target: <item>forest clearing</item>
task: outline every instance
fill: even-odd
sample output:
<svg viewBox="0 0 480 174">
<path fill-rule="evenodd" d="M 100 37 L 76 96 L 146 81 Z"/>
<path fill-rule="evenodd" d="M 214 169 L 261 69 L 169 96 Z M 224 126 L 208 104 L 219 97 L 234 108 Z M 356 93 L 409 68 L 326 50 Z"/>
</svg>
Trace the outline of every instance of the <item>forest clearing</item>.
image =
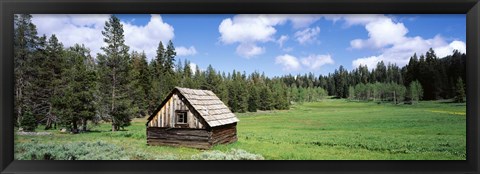
<svg viewBox="0 0 480 174">
<path fill-rule="evenodd" d="M 240 113 L 236 114 L 240 121 L 237 123 L 238 141 L 234 143 L 225 145 L 218 145 L 209 150 L 200 150 L 192 148 L 161 146 L 148 146 L 146 142 L 146 118 L 139 118 L 132 120 L 132 125 L 121 131 L 112 132 L 110 123 L 101 122 L 96 125 L 89 124 L 90 131 L 77 134 L 63 133 L 58 130 L 47 130 L 51 135 L 15 135 L 15 159 L 59 159 L 128 159 L 132 160 L 153 159 L 215 159 L 220 155 L 216 151 L 244 155 L 241 159 L 294 160 L 446 160 L 466 160 L 466 103 L 453 103 L 446 101 L 425 101 L 412 105 L 349 101 L 345 99 L 326 99 L 319 102 L 306 102 L 302 104 L 293 104 L 289 110 L 280 110 Z M 37 132 L 44 132 L 42 125 L 37 128 Z"/>
<path fill-rule="evenodd" d="M 365 52 L 352 52 L 347 55 L 338 54 L 343 50 L 359 46 L 359 39 L 339 41 L 336 36 L 330 42 L 348 44 L 330 49 L 333 55 L 317 52 L 325 48 L 316 46 L 304 51 L 297 49 L 306 47 L 300 42 L 290 54 L 273 43 L 277 54 L 260 55 L 261 59 L 235 59 L 235 52 L 253 49 L 258 54 L 264 52 L 264 47 L 249 42 L 257 35 L 246 35 L 242 40 L 254 45 L 241 44 L 235 49 L 220 49 L 219 45 L 199 50 L 202 54 L 186 56 L 187 44 L 180 39 L 152 37 L 145 47 L 138 47 L 131 40 L 139 41 L 122 15 L 105 15 L 97 20 L 95 45 L 86 44 L 83 40 L 72 40 L 57 33 L 46 33 L 39 29 L 44 24 L 35 20 L 55 16 L 35 16 L 28 14 L 17 14 L 14 18 L 14 74 L 15 78 L 13 120 L 16 133 L 15 146 L 15 158 L 21 160 L 121 160 L 206 159 L 329 160 L 389 160 L 466 160 L 466 60 L 465 43 L 459 39 L 449 43 L 439 37 L 431 38 L 443 44 L 432 44 L 428 39 L 421 45 L 405 42 L 415 50 L 397 50 L 388 58 L 383 55 L 363 58 Z M 222 31 L 215 29 L 209 40 L 200 44 L 218 43 L 219 33 L 223 39 Z M 265 21 L 263 16 L 238 16 L 241 21 Z M 184 37 L 195 41 L 203 32 L 195 30 L 195 34 L 189 37 L 189 33 L 177 34 L 178 38 Z M 404 27 L 387 16 L 372 16 L 386 22 Z M 312 30 L 300 30 L 290 34 L 297 37 Z M 420 37 L 405 37 L 406 33 L 395 37 L 413 41 Z M 209 150 L 181 147 L 168 147 L 163 145 L 177 146 L 181 144 Z M 160 15 L 151 15 L 150 19 L 162 23 Z M 231 21 L 230 16 L 217 22 L 222 29 L 223 21 Z M 388 44 L 381 47 L 404 48 Z M 150 29 L 141 34 L 157 33 Z M 282 35 L 283 41 L 278 43 L 281 47 L 287 36 Z"/>
</svg>

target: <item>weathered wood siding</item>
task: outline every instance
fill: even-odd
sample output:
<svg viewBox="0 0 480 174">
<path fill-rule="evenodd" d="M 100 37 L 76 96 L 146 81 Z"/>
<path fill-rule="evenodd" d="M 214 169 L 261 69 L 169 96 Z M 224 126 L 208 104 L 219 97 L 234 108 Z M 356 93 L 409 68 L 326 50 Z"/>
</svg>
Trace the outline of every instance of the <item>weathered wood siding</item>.
<svg viewBox="0 0 480 174">
<path fill-rule="evenodd" d="M 224 144 L 231 143 L 237 141 L 236 123 L 222 126 L 206 129 L 179 128 L 147 127 L 147 145 L 158 145 L 179 146 L 190 147 L 202 149 L 208 149 L 217 144 Z"/>
<path fill-rule="evenodd" d="M 202 149 L 208 149 L 212 146 L 209 142 L 212 132 L 208 131 L 205 129 L 176 128 L 169 128 L 151 127 L 147 127 L 147 145 L 158 145 L 179 146 L 190 147 Z"/>
<path fill-rule="evenodd" d="M 224 126 L 215 127 L 211 129 L 212 135 L 209 142 L 213 145 L 220 144 L 226 144 L 234 142 L 238 141 L 237 140 L 237 136 L 236 123 L 232 123 L 234 124 L 222 125 Z"/>
<path fill-rule="evenodd" d="M 164 106 L 157 112 L 154 118 L 149 122 L 149 127 L 171 127 L 169 128 L 178 127 L 181 125 L 177 125 L 176 111 L 187 111 L 187 120 L 188 128 L 192 128 L 199 129 L 205 128 L 205 123 L 201 118 L 196 112 L 192 112 L 194 108 L 192 108 L 181 99 L 178 94 L 173 94 L 168 100 Z"/>
</svg>

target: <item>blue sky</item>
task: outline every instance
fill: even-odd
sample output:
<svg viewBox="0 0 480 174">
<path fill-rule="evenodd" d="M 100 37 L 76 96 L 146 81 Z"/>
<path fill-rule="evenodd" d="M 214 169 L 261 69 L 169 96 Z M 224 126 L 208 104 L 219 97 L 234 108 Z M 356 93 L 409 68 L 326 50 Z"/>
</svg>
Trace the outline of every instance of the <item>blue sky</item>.
<svg viewBox="0 0 480 174">
<path fill-rule="evenodd" d="M 371 69 L 379 60 L 403 66 L 414 52 L 421 54 L 431 47 L 441 56 L 449 54 L 455 49 L 465 52 L 466 22 L 465 15 L 312 15 L 188 15 L 170 14 L 154 15 L 144 14 L 140 15 L 120 14 L 118 16 L 124 25 L 126 43 L 132 50 L 145 51 L 150 59 L 152 59 L 159 41 L 165 42 L 172 40 L 177 49 L 178 54 L 177 59 L 183 60 L 187 59 L 204 70 L 210 64 L 217 70 L 230 72 L 234 69 L 249 73 L 255 71 L 264 72 L 269 76 L 275 76 L 287 74 L 301 74 L 311 72 L 318 74 L 327 74 L 342 65 L 349 70 L 359 65 L 366 65 Z M 108 19 L 108 15 L 34 15 L 33 21 L 37 26 L 40 34 L 56 34 L 66 47 L 78 43 L 83 43 L 91 49 L 93 55 L 101 53 L 100 48 L 103 44 L 101 33 L 104 23 Z"/>
</svg>

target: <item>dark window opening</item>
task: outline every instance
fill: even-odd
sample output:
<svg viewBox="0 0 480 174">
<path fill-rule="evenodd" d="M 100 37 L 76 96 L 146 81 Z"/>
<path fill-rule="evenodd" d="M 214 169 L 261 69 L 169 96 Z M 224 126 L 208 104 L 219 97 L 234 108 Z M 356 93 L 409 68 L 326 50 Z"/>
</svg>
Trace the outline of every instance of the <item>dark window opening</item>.
<svg viewBox="0 0 480 174">
<path fill-rule="evenodd" d="M 177 112 L 176 115 L 177 113 L 176 117 L 177 115 L 177 123 L 182 124 L 186 124 L 187 122 L 187 112 Z"/>
</svg>

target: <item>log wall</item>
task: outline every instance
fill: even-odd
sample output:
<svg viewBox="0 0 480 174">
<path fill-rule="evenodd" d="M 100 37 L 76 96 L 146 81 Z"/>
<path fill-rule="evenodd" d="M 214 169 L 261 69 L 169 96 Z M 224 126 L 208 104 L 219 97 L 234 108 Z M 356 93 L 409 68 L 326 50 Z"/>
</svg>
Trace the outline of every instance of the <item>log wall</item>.
<svg viewBox="0 0 480 174">
<path fill-rule="evenodd" d="M 238 141 L 237 140 L 237 136 L 236 123 L 232 123 L 234 124 L 231 124 L 215 127 L 211 129 L 212 135 L 209 142 L 213 145 L 220 144 L 226 144 L 234 142 Z"/>
<path fill-rule="evenodd" d="M 201 149 L 208 149 L 217 144 L 224 144 L 231 143 L 237 141 L 236 128 L 236 123 L 207 129 L 176 128 L 149 127 L 147 127 L 147 145 L 156 145 L 179 146 L 196 148 Z"/>
<path fill-rule="evenodd" d="M 147 145 L 158 145 L 177 146 L 181 146 L 197 148 L 202 149 L 207 149 L 211 147 L 209 140 L 211 136 L 211 132 L 210 132 L 205 129 L 199 129 L 177 128 L 169 128 L 151 127 L 147 127 Z"/>
</svg>

